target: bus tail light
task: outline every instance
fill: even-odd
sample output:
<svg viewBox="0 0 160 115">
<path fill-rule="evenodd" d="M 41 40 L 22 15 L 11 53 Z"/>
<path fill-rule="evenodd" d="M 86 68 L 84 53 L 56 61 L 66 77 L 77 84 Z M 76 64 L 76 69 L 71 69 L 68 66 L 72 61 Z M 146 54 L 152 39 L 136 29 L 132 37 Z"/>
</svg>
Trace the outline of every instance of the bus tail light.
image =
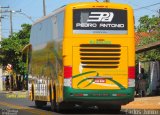
<svg viewBox="0 0 160 115">
<path fill-rule="evenodd" d="M 131 79 L 135 79 L 135 67 L 128 67 L 128 78 Z"/>
<path fill-rule="evenodd" d="M 72 83 L 72 67 L 70 66 L 64 66 L 64 86 L 67 86 L 71 87 Z"/>
<path fill-rule="evenodd" d="M 72 67 L 70 66 L 64 66 L 64 78 L 71 78 L 72 76 Z"/>
<path fill-rule="evenodd" d="M 135 67 L 128 67 L 128 87 L 135 87 Z"/>
</svg>

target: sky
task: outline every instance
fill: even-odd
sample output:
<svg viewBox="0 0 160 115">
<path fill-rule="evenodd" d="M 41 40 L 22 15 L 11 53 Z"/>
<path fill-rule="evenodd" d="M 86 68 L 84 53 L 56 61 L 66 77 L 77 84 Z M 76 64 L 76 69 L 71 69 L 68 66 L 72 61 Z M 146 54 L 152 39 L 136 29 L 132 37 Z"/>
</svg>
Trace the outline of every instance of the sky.
<svg viewBox="0 0 160 115">
<path fill-rule="evenodd" d="M 17 11 L 21 10 L 23 14 L 17 13 L 13 13 L 13 20 L 12 18 L 13 26 L 13 32 L 18 32 L 21 28 L 21 24 L 26 23 L 31 24 L 39 18 L 41 18 L 43 15 L 43 0 L 0 0 L 0 5 L 1 7 L 5 7 L 9 6 L 9 9 L 2 9 L 3 11 L 6 10 L 10 10 Z M 110 2 L 119 3 L 128 4 L 133 7 L 134 11 L 136 27 L 138 24 L 138 19 L 143 16 L 145 15 L 149 15 L 150 17 L 153 15 L 159 16 L 158 15 L 158 11 L 160 8 L 160 2 L 159 0 L 110 0 Z M 95 0 L 45 0 L 46 2 L 46 14 L 49 14 L 56 9 L 60 7 L 69 3 L 78 2 L 95 2 Z M 9 13 L 2 13 L 2 15 L 4 18 L 2 20 L 2 36 L 3 38 L 7 38 L 10 33 L 10 20 Z M 149 7 L 140 9 L 137 9 L 146 6 L 147 6 L 158 3 L 159 3 L 159 4 Z M 104 0 L 98 0 L 101 2 Z M 23 15 L 24 14 L 26 15 Z"/>
</svg>

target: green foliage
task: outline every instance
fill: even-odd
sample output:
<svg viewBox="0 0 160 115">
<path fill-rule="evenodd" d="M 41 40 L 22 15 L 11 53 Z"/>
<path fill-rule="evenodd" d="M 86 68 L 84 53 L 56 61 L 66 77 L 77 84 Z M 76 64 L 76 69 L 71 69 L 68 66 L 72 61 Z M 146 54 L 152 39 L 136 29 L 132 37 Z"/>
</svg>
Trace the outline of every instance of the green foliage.
<svg viewBox="0 0 160 115">
<path fill-rule="evenodd" d="M 27 24 L 22 24 L 24 25 L 21 25 L 22 28 L 23 29 L 18 32 L 13 34 L 13 35 L 8 38 L 4 39 L 3 40 L 0 44 L 1 44 L 1 49 L 0 60 L 0 64 L 2 64 L 5 70 L 7 64 L 9 63 L 12 64 L 14 72 L 16 72 L 18 74 L 25 74 L 27 73 L 26 64 L 23 59 L 22 56 L 22 50 L 25 45 L 29 43 L 29 41 L 31 25 Z"/>
<path fill-rule="evenodd" d="M 145 61 L 151 61 L 160 60 L 160 48 L 156 48 L 158 49 L 155 49 L 141 53 L 136 55 L 136 60 Z"/>
<path fill-rule="evenodd" d="M 160 26 L 159 28 L 160 24 L 160 18 L 153 16 L 150 18 L 150 17 L 146 15 L 147 16 L 144 16 L 139 19 L 139 23 L 140 23 L 137 28 L 137 32 L 149 32 L 157 30 L 156 31 L 158 30 L 156 29 L 160 30 Z"/>
<path fill-rule="evenodd" d="M 137 47 L 147 45 L 147 44 L 157 42 L 159 40 L 160 40 L 159 38 L 154 36 L 149 36 L 151 37 L 143 37 L 141 41 L 140 42 Z"/>
<path fill-rule="evenodd" d="M 139 44 L 138 43 L 137 47 L 147 45 L 151 43 L 156 43 L 154 42 L 160 41 L 160 18 L 153 16 L 151 18 L 148 16 L 144 16 L 140 18 L 139 21 L 140 23 L 138 27 L 137 26 L 137 31 L 140 32 L 148 32 L 152 35 L 145 37 L 143 37 L 139 40 L 141 40 Z M 145 61 L 156 60 L 160 60 L 160 48 L 155 48 L 157 49 L 153 49 L 142 53 L 136 55 L 136 60 Z"/>
</svg>

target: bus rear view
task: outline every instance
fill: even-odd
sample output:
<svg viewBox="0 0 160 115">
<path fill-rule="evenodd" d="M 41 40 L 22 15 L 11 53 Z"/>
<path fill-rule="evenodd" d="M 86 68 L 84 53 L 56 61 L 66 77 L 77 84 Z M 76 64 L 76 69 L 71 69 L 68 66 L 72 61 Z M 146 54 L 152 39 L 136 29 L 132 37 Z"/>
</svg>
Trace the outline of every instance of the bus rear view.
<svg viewBox="0 0 160 115">
<path fill-rule="evenodd" d="M 32 101 L 35 101 L 35 105 L 38 107 L 46 106 L 47 102 L 51 102 L 51 109 L 55 111 L 68 107 L 72 108 L 74 104 L 87 105 L 97 105 L 101 108 L 110 109 L 120 111 L 122 105 L 126 104 L 134 100 L 135 74 L 135 55 L 134 32 L 134 21 L 132 8 L 128 5 L 120 4 L 93 2 L 89 2 L 87 3 L 76 3 L 67 5 L 56 10 L 49 15 L 37 20 L 32 26 L 30 44 L 31 56 L 29 77 L 30 75 L 29 86 L 29 96 Z"/>
<path fill-rule="evenodd" d="M 105 105 L 106 108 L 110 106 L 115 110 L 120 110 L 121 105 L 128 103 L 134 99 L 134 81 L 135 73 L 134 36 L 134 30 L 133 11 L 129 6 L 125 5 L 106 3 L 88 3 L 84 4 L 74 4 L 69 7 L 68 10 L 72 10 L 68 12 L 66 7 L 66 13 L 68 16 L 71 15 L 73 19 L 70 28 L 66 25 L 68 27 L 68 31 L 65 33 L 66 37 L 64 38 L 63 45 L 64 50 L 63 55 L 67 57 L 67 52 L 70 52 L 71 56 L 68 55 L 70 57 L 70 61 L 65 61 L 64 57 L 64 100 L 82 104 L 94 104 Z M 67 17 L 67 23 L 69 20 Z M 72 15 L 70 13 L 72 11 Z"/>
</svg>

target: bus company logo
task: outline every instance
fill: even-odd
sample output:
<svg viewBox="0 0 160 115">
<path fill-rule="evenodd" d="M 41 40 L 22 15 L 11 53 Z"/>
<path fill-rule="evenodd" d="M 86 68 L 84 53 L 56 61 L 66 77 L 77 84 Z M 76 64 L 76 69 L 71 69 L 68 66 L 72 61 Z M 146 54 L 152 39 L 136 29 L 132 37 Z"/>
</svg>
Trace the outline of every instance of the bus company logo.
<svg viewBox="0 0 160 115">
<path fill-rule="evenodd" d="M 112 12 L 91 12 L 91 16 L 90 14 L 88 21 L 87 19 L 87 22 L 111 22 L 114 16 L 114 13 Z"/>
</svg>

